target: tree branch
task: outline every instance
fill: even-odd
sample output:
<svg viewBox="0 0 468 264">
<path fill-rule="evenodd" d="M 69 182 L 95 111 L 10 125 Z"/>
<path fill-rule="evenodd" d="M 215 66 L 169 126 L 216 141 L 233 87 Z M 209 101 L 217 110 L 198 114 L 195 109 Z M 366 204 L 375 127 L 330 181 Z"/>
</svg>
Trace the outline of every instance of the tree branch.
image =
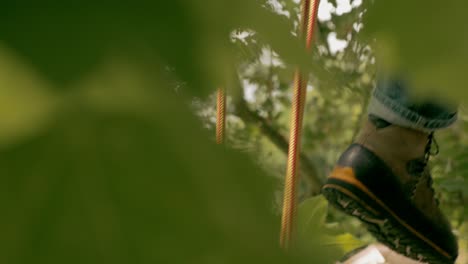
<svg viewBox="0 0 468 264">
<path fill-rule="evenodd" d="M 286 137 L 279 133 L 276 129 L 271 126 L 267 120 L 259 115 L 255 112 L 250 109 L 244 99 L 239 99 L 236 104 L 236 114 L 242 119 L 247 122 L 252 123 L 258 124 L 263 134 L 274 144 L 283 152 L 287 155 L 288 151 L 289 144 Z M 310 186 L 310 194 L 315 195 L 320 193 L 320 189 L 323 183 L 318 175 L 318 171 L 312 161 L 302 152 L 300 154 L 300 164 L 301 172 L 305 177 Z"/>
</svg>

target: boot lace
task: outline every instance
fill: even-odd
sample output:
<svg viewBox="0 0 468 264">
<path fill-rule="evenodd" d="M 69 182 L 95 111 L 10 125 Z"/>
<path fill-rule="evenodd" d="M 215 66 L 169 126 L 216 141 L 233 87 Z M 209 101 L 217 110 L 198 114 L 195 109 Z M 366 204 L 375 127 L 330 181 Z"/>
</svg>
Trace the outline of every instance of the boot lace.
<svg viewBox="0 0 468 264">
<path fill-rule="evenodd" d="M 424 162 L 424 166 L 428 166 L 427 165 L 431 156 L 435 156 L 439 154 L 439 146 L 434 136 L 434 132 L 431 132 L 428 137 L 428 141 L 426 145 L 425 152 Z M 433 144 L 435 150 L 432 150 Z"/>
<path fill-rule="evenodd" d="M 435 196 L 435 191 L 433 185 L 433 179 L 430 174 L 431 173 L 424 173 L 425 170 L 429 162 L 431 156 L 436 156 L 439 152 L 439 146 L 434 136 L 434 132 L 431 132 L 428 136 L 428 140 L 425 149 L 424 160 L 418 164 L 417 169 L 423 175 L 419 179 L 413 190 L 413 196 L 414 196 L 416 189 L 416 187 L 423 178 L 428 178 L 427 181 L 427 186 L 430 190 L 432 194 L 433 197 L 435 197 L 435 201 L 437 205 L 439 205 L 439 201 Z"/>
</svg>

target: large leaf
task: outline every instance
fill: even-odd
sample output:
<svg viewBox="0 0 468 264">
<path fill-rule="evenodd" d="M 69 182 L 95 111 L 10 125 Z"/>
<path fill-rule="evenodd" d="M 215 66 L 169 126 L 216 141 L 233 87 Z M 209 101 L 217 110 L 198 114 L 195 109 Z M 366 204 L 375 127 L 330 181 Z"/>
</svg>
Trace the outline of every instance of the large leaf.
<svg viewBox="0 0 468 264">
<path fill-rule="evenodd" d="M 205 94 L 219 85 L 232 83 L 234 78 L 236 53 L 230 40 L 230 35 L 233 30 L 239 28 L 251 28 L 261 35 L 290 62 L 306 64 L 306 56 L 299 44 L 292 34 L 289 22 L 261 6 L 261 2 L 247 0 L 235 1 L 186 1 L 182 0 L 162 1 L 135 1 L 123 3 L 109 2 L 81 1 L 77 3 L 65 4 L 59 1 L 47 0 L 40 3 L 32 1 L 18 5 L 12 2 L 4 2 L 0 9 L 0 30 L 2 34 L 0 40 L 17 52 L 49 78 L 59 84 L 59 87 L 78 80 L 99 65 L 104 63 L 112 57 L 124 55 L 144 63 L 153 63 L 157 61 L 162 65 L 175 68 L 177 76 L 189 86 L 194 94 Z"/>
<path fill-rule="evenodd" d="M 263 174 L 248 157 L 215 144 L 192 116 L 181 96 L 159 87 L 167 85 L 154 75 L 154 71 L 149 72 L 127 62 L 120 61 L 107 65 L 75 86 L 75 93 L 59 96 L 62 103 L 48 114 L 40 115 L 50 120 L 12 142 L 0 145 L 0 207 L 2 214 L 0 221 L 0 263 L 7 263 L 199 263 L 302 263 L 283 254 L 278 245 L 279 224 L 271 209 L 273 190 L 272 180 Z M 29 100 L 29 94 L 22 90 L 11 95 L 13 105 Z M 37 93 L 46 92 L 42 87 L 36 87 Z M 3 109 L 2 116 L 9 114 Z"/>
<path fill-rule="evenodd" d="M 364 30 L 371 36 L 377 38 L 381 66 L 394 73 L 404 73 L 411 81 L 413 86 L 423 90 L 427 94 L 440 96 L 466 102 L 468 95 L 464 86 L 468 81 L 465 70 L 468 65 L 468 52 L 466 48 L 468 39 L 468 31 L 466 27 L 466 16 L 464 11 L 468 9 L 468 2 L 460 0 L 447 2 L 431 1 L 412 1 L 398 0 L 386 1 L 377 1 L 368 9 Z"/>
</svg>

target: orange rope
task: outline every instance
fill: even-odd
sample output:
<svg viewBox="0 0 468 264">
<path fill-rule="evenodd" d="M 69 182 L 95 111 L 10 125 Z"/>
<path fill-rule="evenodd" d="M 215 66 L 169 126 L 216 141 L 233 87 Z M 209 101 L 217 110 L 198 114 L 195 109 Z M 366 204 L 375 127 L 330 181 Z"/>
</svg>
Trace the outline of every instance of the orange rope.
<svg viewBox="0 0 468 264">
<path fill-rule="evenodd" d="M 303 115 L 305 102 L 307 83 L 307 79 L 298 68 L 295 73 L 294 80 L 294 90 L 292 104 L 288 158 L 287 169 L 285 181 L 283 204 L 282 221 L 281 225 L 280 244 L 283 249 L 288 249 L 293 239 L 297 210 L 297 194 L 299 159 L 300 147 L 302 128 Z M 302 0 L 302 16 L 301 33 L 305 35 L 306 49 L 310 52 L 313 36 L 315 23 L 319 0 Z"/>
<path fill-rule="evenodd" d="M 222 88 L 218 88 L 217 95 L 217 109 L 216 130 L 216 144 L 220 144 L 224 143 L 225 137 L 225 125 L 226 119 L 225 121 L 226 112 L 225 114 L 226 108 L 226 99 L 224 91 Z"/>
<path fill-rule="evenodd" d="M 316 22 L 316 18 L 318 10 L 320 0 L 311 0 L 310 6 L 309 9 L 307 25 L 306 42 L 306 47 L 307 51 L 310 51 L 312 46 L 312 42 L 314 33 L 314 30 Z"/>
<path fill-rule="evenodd" d="M 280 246 L 285 249 L 289 248 L 293 233 L 294 233 L 295 221 L 297 202 L 297 190 L 298 176 L 297 172 L 298 166 L 298 158 L 301 135 L 301 130 L 303 106 L 303 99 L 305 96 L 306 84 L 299 70 L 297 70 L 294 79 L 294 92 L 292 105 L 291 122 L 291 129 L 289 142 L 288 159 L 285 182 L 283 204 L 282 225 L 280 237 Z"/>
</svg>

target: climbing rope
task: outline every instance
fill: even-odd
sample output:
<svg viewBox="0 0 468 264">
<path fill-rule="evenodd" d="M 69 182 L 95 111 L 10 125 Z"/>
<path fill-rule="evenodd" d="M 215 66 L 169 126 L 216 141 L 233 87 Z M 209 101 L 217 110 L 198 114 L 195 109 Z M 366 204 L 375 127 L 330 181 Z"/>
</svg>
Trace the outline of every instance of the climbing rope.
<svg viewBox="0 0 468 264">
<path fill-rule="evenodd" d="M 225 120 L 226 112 L 225 114 L 226 108 L 226 99 L 225 92 L 223 88 L 218 88 L 217 93 L 217 109 L 216 130 L 216 144 L 220 144 L 224 143 L 225 137 Z"/>
<path fill-rule="evenodd" d="M 281 229 L 280 240 L 280 244 L 283 249 L 288 249 L 293 239 L 297 210 L 297 193 L 298 177 L 299 159 L 302 125 L 307 85 L 307 76 L 297 69 L 294 76 L 294 88 L 292 102 L 292 106 L 290 126 L 290 134 L 288 154 L 287 170 L 285 180 Z M 302 20 L 300 32 L 305 42 L 306 51 L 311 51 L 316 16 L 318 9 L 319 0 L 302 0 Z"/>
</svg>

